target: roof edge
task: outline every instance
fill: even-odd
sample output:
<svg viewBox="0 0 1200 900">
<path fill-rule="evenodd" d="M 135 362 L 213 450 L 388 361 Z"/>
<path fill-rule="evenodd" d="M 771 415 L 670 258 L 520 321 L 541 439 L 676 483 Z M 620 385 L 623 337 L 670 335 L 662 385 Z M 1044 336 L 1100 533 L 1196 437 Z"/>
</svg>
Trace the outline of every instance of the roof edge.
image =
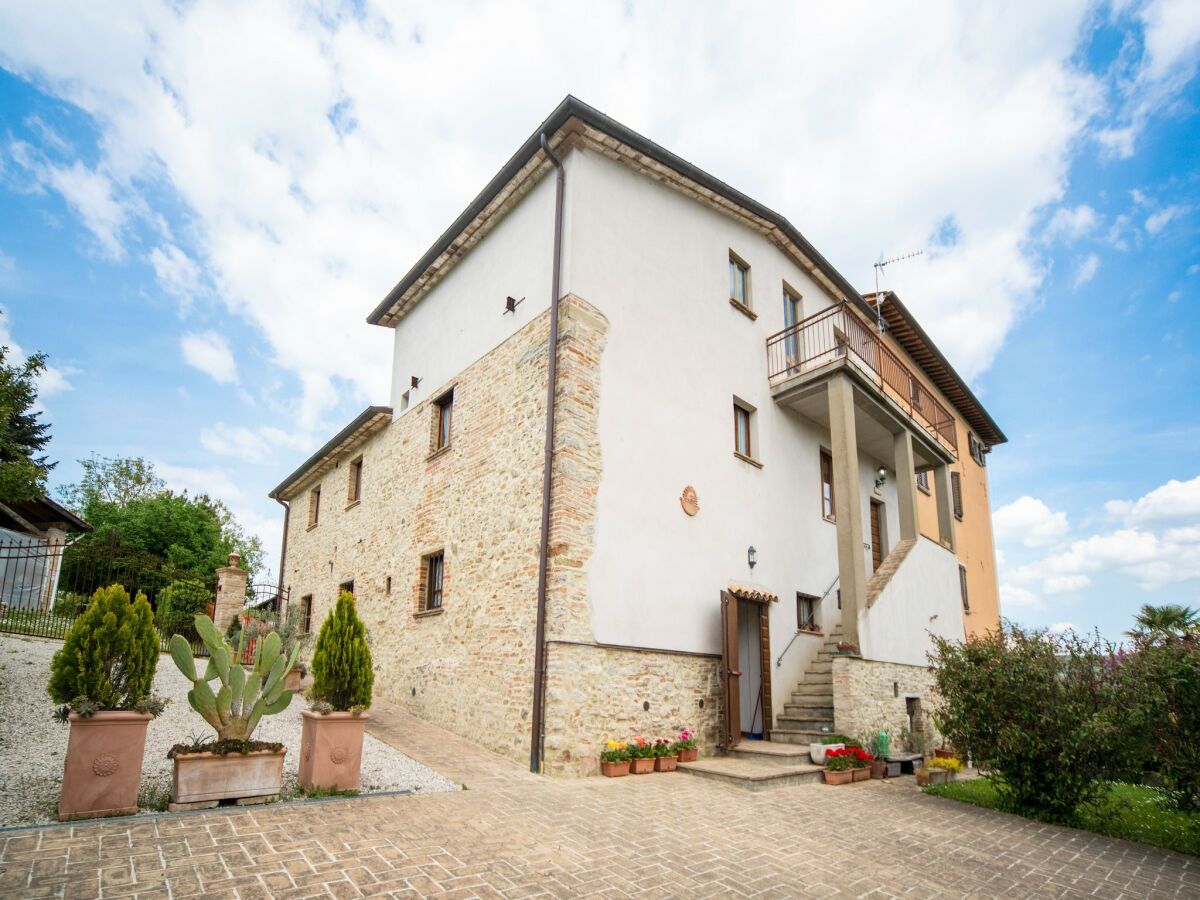
<svg viewBox="0 0 1200 900">
<path fill-rule="evenodd" d="M 269 498 L 278 500 L 281 493 L 301 479 L 310 469 L 345 442 L 356 432 L 370 421 L 380 415 L 392 416 L 393 409 L 388 406 L 369 406 L 353 420 L 322 446 L 268 494 Z"/>
</svg>

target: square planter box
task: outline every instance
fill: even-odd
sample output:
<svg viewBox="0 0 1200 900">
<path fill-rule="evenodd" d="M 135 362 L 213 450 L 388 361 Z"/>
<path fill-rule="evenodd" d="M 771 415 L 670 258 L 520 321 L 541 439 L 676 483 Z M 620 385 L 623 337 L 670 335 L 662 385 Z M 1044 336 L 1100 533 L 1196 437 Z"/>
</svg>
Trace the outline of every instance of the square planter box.
<svg viewBox="0 0 1200 900">
<path fill-rule="evenodd" d="M 134 712 L 109 711 L 82 718 L 73 713 L 69 716 L 70 730 L 58 811 L 59 820 L 64 820 L 132 814 L 136 813 L 147 727 L 152 715 Z"/>
<path fill-rule="evenodd" d="M 284 758 L 287 752 L 285 748 L 278 751 L 263 750 L 242 754 L 236 752 L 222 756 L 211 753 L 196 753 L 182 754 L 175 757 L 172 801 L 168 808 L 172 811 L 216 805 L 221 800 L 255 800 L 259 802 L 279 794 L 281 787 Z"/>
<path fill-rule="evenodd" d="M 659 772 L 671 772 L 676 770 L 678 760 L 676 756 L 670 756 L 666 757 L 655 757 L 655 770 Z"/>
<path fill-rule="evenodd" d="M 325 788 L 342 791 L 359 789 L 361 784 L 361 767 L 363 736 L 368 715 L 345 712 L 332 712 L 325 715 L 304 709 L 302 716 L 301 757 L 299 767 L 299 784 L 306 789 Z"/>
<path fill-rule="evenodd" d="M 869 767 L 862 768 L 855 768 L 851 770 L 853 774 L 853 781 L 856 782 L 870 780 L 871 775 L 871 771 Z"/>
<path fill-rule="evenodd" d="M 838 771 L 833 771 L 827 768 L 823 772 L 825 783 L 831 785 L 839 785 L 851 783 L 853 780 L 853 770 L 849 769 Z"/>
</svg>

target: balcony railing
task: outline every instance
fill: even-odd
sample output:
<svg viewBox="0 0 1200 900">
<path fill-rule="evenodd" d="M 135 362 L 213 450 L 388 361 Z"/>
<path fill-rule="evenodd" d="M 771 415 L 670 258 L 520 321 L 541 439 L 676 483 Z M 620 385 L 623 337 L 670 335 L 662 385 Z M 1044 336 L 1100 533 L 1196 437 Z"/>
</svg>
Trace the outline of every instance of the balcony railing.
<svg viewBox="0 0 1200 900">
<path fill-rule="evenodd" d="M 844 302 L 813 315 L 769 337 L 767 343 L 769 384 L 775 386 L 791 378 L 840 359 L 853 363 L 889 398 L 930 433 L 933 438 L 957 452 L 957 437 L 954 417 L 914 375 L 905 363 L 883 343 L 871 325 Z"/>
</svg>

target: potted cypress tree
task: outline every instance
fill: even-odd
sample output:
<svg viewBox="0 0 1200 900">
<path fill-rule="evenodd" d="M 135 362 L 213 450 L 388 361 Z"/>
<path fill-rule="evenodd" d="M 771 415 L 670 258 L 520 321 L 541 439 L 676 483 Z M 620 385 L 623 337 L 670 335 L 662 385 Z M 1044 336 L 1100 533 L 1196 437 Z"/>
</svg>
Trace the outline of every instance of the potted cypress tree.
<svg viewBox="0 0 1200 900">
<path fill-rule="evenodd" d="M 365 712 L 371 705 L 374 675 L 365 627 L 358 615 L 353 594 L 343 591 L 320 628 L 312 658 L 313 684 L 311 690 L 312 709 L 303 711 L 299 784 L 306 789 L 319 788 L 346 791 L 359 790 L 363 737 L 367 716 Z"/>
<path fill-rule="evenodd" d="M 55 718 L 71 725 L 58 811 L 60 820 L 129 814 L 136 812 L 148 722 L 166 705 L 150 694 L 159 655 L 158 637 L 153 624 L 153 614 L 145 596 L 139 593 L 133 603 L 121 584 L 96 590 L 85 612 L 72 625 L 61 648 L 52 658 L 48 694 L 60 707 Z"/>
</svg>

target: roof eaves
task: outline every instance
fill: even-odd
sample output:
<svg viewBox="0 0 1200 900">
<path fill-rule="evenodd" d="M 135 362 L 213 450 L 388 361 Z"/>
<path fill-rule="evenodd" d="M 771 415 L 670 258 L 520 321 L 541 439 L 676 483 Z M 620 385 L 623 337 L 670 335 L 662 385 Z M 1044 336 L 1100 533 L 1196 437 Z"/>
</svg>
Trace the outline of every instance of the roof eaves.
<svg viewBox="0 0 1200 900">
<path fill-rule="evenodd" d="M 272 499 L 278 499 L 282 493 L 298 481 L 311 469 L 335 451 L 371 421 L 381 416 L 391 417 L 393 408 L 385 406 L 369 406 L 289 475 L 267 495 Z"/>
</svg>

